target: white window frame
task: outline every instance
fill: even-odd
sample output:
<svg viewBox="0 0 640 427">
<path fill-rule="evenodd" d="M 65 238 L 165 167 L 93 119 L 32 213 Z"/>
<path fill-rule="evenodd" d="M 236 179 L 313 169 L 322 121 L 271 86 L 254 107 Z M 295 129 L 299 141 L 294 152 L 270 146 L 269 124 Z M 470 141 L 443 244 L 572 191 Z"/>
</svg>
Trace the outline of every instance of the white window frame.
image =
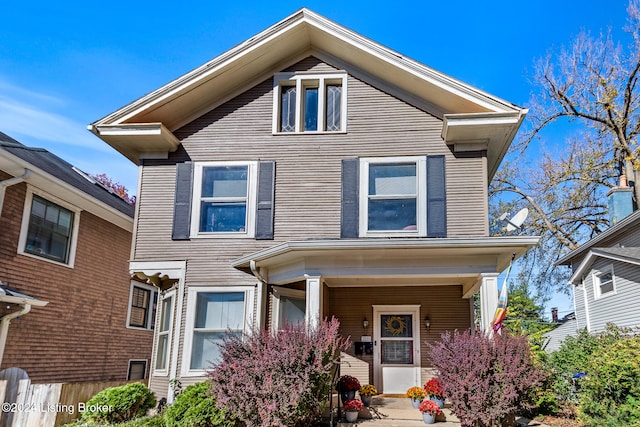
<svg viewBox="0 0 640 427">
<path fill-rule="evenodd" d="M 344 70 L 335 72 L 319 73 L 296 72 L 282 73 L 277 73 L 274 75 L 273 100 L 273 113 L 272 132 L 279 135 L 325 133 L 346 133 L 347 115 L 347 74 Z M 335 131 L 325 130 L 325 116 L 326 106 L 325 97 L 327 85 L 340 84 L 342 88 L 341 93 L 340 129 Z M 280 116 L 282 87 L 296 86 L 296 107 L 295 130 L 292 132 L 284 132 L 280 130 Z M 303 129 L 304 109 L 303 89 L 306 87 L 318 87 L 318 111 L 317 130 L 313 130 L 307 131 Z"/>
<path fill-rule="evenodd" d="M 130 287 L 129 302 L 128 307 L 126 323 L 126 327 L 130 329 L 143 330 L 153 330 L 155 325 L 155 319 L 153 315 L 153 305 L 156 304 L 156 309 L 157 311 L 158 295 L 158 288 L 140 282 L 134 281 L 130 281 Z M 130 325 L 131 317 L 132 306 L 134 287 L 136 287 L 147 290 L 150 292 L 149 306 L 147 316 L 146 327 L 134 326 Z"/>
<path fill-rule="evenodd" d="M 181 375 L 187 377 L 206 376 L 207 369 L 190 369 L 193 341 L 197 297 L 199 293 L 223 293 L 244 292 L 244 323 L 243 334 L 250 334 L 253 324 L 255 305 L 255 286 L 198 286 L 189 288 L 187 294 L 187 306 L 184 341 L 182 357 L 182 364 Z"/>
<path fill-rule="evenodd" d="M 606 267 L 600 270 L 595 270 L 592 272 L 592 276 L 594 295 L 594 300 L 604 298 L 616 294 L 616 279 L 614 271 L 613 264 L 611 264 Z M 612 290 L 606 293 L 602 293 L 601 288 L 602 284 L 600 279 L 602 275 L 606 274 L 610 272 L 611 276 Z"/>
<path fill-rule="evenodd" d="M 18 247 L 18 254 L 70 268 L 74 267 L 78 236 L 80 219 L 81 209 L 61 200 L 56 197 L 38 190 L 30 186 L 28 186 L 24 204 L 22 221 Z M 33 198 L 35 194 L 51 203 L 55 204 L 72 212 L 74 217 L 72 226 L 71 235 L 67 257 L 67 262 L 61 262 L 46 257 L 31 253 L 26 252 L 26 245 Z"/>
<path fill-rule="evenodd" d="M 401 157 L 387 157 L 365 158 L 360 158 L 359 187 L 359 237 L 424 237 L 427 235 L 426 204 L 426 156 L 403 156 Z M 368 230 L 369 172 L 369 166 L 377 164 L 391 164 L 393 163 L 416 163 L 416 177 L 417 181 L 416 186 L 417 195 L 416 200 L 417 205 L 416 216 L 416 230 Z"/>
<path fill-rule="evenodd" d="M 129 359 L 128 363 L 126 379 L 128 381 L 132 380 L 130 378 L 131 368 L 131 364 L 134 363 L 144 362 L 145 366 L 144 375 L 142 379 L 146 379 L 147 378 L 148 366 L 148 359 Z"/>
<path fill-rule="evenodd" d="M 230 161 L 228 162 L 197 162 L 194 166 L 194 179 L 192 203 L 192 217 L 190 234 L 192 238 L 253 238 L 255 235 L 255 224 L 257 188 L 257 161 Z M 247 180 L 248 184 L 246 202 L 246 212 L 245 231 L 237 232 L 200 232 L 201 197 L 202 187 L 203 169 L 207 167 L 227 167 L 230 166 L 246 166 L 248 171 Z"/>
<path fill-rule="evenodd" d="M 281 326 L 279 321 L 280 317 L 280 298 L 284 297 L 301 299 L 306 301 L 306 292 L 303 290 L 292 289 L 278 286 L 273 286 L 272 301 L 272 312 L 271 327 L 272 331 L 277 331 L 281 329 Z"/>
<path fill-rule="evenodd" d="M 166 299 L 172 299 L 170 316 L 169 317 L 169 328 L 167 332 L 167 342 L 165 367 L 161 369 L 157 369 L 157 362 L 159 346 L 159 339 L 160 335 L 166 333 L 157 328 L 155 330 L 155 349 L 154 356 L 152 361 L 153 365 L 153 376 L 168 376 L 171 363 L 172 353 L 172 345 L 174 322 L 174 316 L 177 308 L 176 305 L 176 294 L 175 290 L 160 295 L 158 299 L 158 307 L 156 315 L 156 324 L 161 325 L 163 304 Z"/>
</svg>

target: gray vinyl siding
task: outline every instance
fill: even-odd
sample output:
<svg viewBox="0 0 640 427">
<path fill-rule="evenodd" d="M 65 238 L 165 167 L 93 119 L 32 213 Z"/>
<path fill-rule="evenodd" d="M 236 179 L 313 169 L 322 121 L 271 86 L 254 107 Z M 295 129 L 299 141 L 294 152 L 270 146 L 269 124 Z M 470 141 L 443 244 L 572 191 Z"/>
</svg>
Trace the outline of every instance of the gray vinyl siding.
<svg viewBox="0 0 640 427">
<path fill-rule="evenodd" d="M 584 280 L 589 306 L 589 313 L 592 333 L 603 331 L 607 323 L 612 323 L 621 327 L 640 326 L 640 291 L 640 268 L 635 265 L 603 259 L 598 259 L 593 265 L 591 271 Z M 610 294 L 598 299 L 594 298 L 593 271 L 601 271 L 613 265 L 615 279 L 615 294 Z"/>
<path fill-rule="evenodd" d="M 568 337 L 577 335 L 577 323 L 575 319 L 571 319 L 559 325 L 555 329 L 543 335 L 546 337 L 547 341 L 546 345 L 544 349 L 548 352 L 551 352 L 559 350 L 564 340 Z"/>
<path fill-rule="evenodd" d="M 577 324 L 577 329 L 583 329 L 587 328 L 587 307 L 585 306 L 584 289 L 584 285 L 582 284 L 574 287 L 574 298 L 575 312 Z"/>
</svg>

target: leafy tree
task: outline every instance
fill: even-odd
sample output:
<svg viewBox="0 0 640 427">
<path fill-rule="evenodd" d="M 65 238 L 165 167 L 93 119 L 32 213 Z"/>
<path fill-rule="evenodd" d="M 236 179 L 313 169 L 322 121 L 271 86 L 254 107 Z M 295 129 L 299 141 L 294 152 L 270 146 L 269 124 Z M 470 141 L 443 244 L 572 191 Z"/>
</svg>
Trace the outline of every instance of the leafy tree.
<svg viewBox="0 0 640 427">
<path fill-rule="evenodd" d="M 503 212 L 527 206 L 531 213 L 523 232 L 542 236 L 539 245 L 521 260 L 522 271 L 535 271 L 529 283 L 548 292 L 554 286 L 570 291 L 565 285 L 568 271 L 554 268 L 554 264 L 562 255 L 608 227 L 606 192 L 617 184 L 617 177 L 624 172 L 632 184 L 640 183 L 640 148 L 637 141 L 640 130 L 640 88 L 637 81 L 640 68 L 640 0 L 631 0 L 628 6 L 627 45 L 615 41 L 610 30 L 594 36 L 585 31 L 578 34 L 569 46 L 553 51 L 536 62 L 533 78 L 537 91 L 530 103 L 531 109 L 523 137 L 514 144 L 509 158 L 495 176 L 490 189 L 494 218 Z M 570 133 L 565 142 L 549 148 L 540 143 L 545 130 L 561 125 Z M 640 184 L 634 188 L 635 200 L 640 200 Z M 532 163 L 528 160 L 536 157 L 540 160 Z"/>
</svg>

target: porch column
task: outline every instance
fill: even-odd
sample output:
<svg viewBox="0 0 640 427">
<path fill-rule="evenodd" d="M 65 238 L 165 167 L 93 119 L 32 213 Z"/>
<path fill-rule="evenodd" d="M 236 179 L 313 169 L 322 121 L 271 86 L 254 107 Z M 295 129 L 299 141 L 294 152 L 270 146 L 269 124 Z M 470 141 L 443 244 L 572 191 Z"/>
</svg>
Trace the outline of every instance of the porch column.
<svg viewBox="0 0 640 427">
<path fill-rule="evenodd" d="M 480 326 L 483 331 L 491 331 L 491 323 L 498 305 L 498 287 L 497 283 L 498 273 L 480 273 L 480 286 L 479 290 L 480 296 L 481 325 Z"/>
<path fill-rule="evenodd" d="M 322 289 L 322 276 L 311 276 L 305 274 L 306 282 L 306 300 L 305 321 L 306 327 L 317 327 L 320 323 L 320 317 L 322 313 L 323 302 L 322 297 L 323 294 Z"/>
</svg>

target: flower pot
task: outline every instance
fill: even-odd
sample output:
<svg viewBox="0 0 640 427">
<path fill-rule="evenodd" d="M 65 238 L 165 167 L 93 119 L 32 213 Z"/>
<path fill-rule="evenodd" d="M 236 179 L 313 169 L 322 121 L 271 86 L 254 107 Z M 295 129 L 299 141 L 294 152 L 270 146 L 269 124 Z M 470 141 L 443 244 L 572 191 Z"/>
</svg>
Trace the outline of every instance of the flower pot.
<svg viewBox="0 0 640 427">
<path fill-rule="evenodd" d="M 346 402 L 347 400 L 351 400 L 355 398 L 356 391 L 354 390 L 352 391 L 344 391 L 340 393 L 342 403 Z"/>
<path fill-rule="evenodd" d="M 429 399 L 437 403 L 440 409 L 442 409 L 444 406 L 444 400 L 440 398 L 434 396 L 430 396 Z"/>
<path fill-rule="evenodd" d="M 351 411 L 347 411 L 346 413 L 345 411 L 345 415 L 347 422 L 354 422 L 357 420 L 358 416 L 358 412 Z"/>
<path fill-rule="evenodd" d="M 422 401 L 422 399 L 411 399 L 411 403 L 413 408 L 418 409 L 419 409 L 420 405 Z"/>
<path fill-rule="evenodd" d="M 365 406 L 366 407 L 367 407 L 371 406 L 372 398 L 372 396 L 364 395 L 362 395 L 360 396 L 361 400 Z"/>
<path fill-rule="evenodd" d="M 425 412 L 422 413 L 423 417 L 423 420 L 425 424 L 434 424 L 436 420 L 436 415 Z"/>
</svg>

